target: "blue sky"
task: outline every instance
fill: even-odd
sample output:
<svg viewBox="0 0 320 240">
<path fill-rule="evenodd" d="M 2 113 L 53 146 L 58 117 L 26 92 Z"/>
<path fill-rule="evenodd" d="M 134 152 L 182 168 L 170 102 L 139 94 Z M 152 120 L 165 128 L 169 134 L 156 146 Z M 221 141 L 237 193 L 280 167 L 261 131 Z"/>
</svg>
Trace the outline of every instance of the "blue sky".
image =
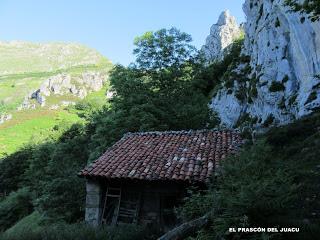
<svg viewBox="0 0 320 240">
<path fill-rule="evenodd" d="M 199 48 L 203 44 L 212 24 L 216 22 L 221 12 L 228 8 L 240 23 L 245 19 L 242 10 L 243 0 L 149 0 L 30 0 L 0 0 L 0 40 L 21 40 L 39 42 L 61 41 L 66 42 L 77 42 L 96 49 L 115 63 L 127 64 L 132 61 L 133 38 L 147 31 L 175 26 L 181 30 L 191 34 L 194 40 L 194 45 Z"/>
</svg>

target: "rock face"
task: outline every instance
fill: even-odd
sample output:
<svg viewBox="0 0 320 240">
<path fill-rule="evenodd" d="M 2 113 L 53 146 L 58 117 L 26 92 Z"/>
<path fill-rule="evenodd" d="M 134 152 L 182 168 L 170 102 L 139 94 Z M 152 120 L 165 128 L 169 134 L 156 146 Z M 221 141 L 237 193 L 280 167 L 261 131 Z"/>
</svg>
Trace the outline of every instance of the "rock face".
<svg viewBox="0 0 320 240">
<path fill-rule="evenodd" d="M 12 114 L 0 114 L 0 124 L 4 124 L 3 123 L 12 119 Z"/>
<path fill-rule="evenodd" d="M 247 18 L 245 25 L 245 40 L 242 54 L 250 56 L 250 60 L 247 64 L 250 71 L 246 76 L 247 80 L 243 86 L 255 88 L 255 94 L 251 99 L 239 100 L 235 94 L 239 89 L 239 80 L 234 78 L 234 86 L 230 89 L 223 87 L 212 100 L 210 105 L 213 110 L 216 111 L 223 124 L 230 127 L 235 125 L 239 119 L 244 116 L 252 120 L 253 125 L 283 124 L 310 113 L 320 107 L 320 22 L 311 22 L 307 15 L 303 15 L 290 11 L 284 4 L 284 0 L 246 0 L 243 8 Z"/>
<path fill-rule="evenodd" d="M 31 95 L 30 99 L 34 99 L 39 103 L 41 107 L 44 107 L 46 102 L 46 98 L 42 93 L 40 89 L 37 90 L 31 94 Z"/>
<path fill-rule="evenodd" d="M 46 102 L 46 97 L 53 95 L 64 95 L 71 94 L 82 99 L 86 97 L 89 92 L 95 91 L 99 91 L 103 86 L 105 79 L 105 75 L 99 72 L 85 72 L 79 77 L 72 77 L 68 74 L 60 74 L 51 77 L 46 80 L 41 84 L 40 88 L 36 90 L 30 94 L 29 99 L 35 99 L 41 106 L 41 107 L 45 106 Z M 25 104 L 19 108 L 26 109 Z"/>
<path fill-rule="evenodd" d="M 230 12 L 227 10 L 220 15 L 218 22 L 211 27 L 210 31 L 210 35 L 207 37 L 205 45 L 202 47 L 201 51 L 203 52 L 206 59 L 209 62 L 222 59 L 224 55 L 224 51 L 238 38 L 242 35 L 242 30 L 237 23 L 235 17 L 231 16 Z"/>
</svg>

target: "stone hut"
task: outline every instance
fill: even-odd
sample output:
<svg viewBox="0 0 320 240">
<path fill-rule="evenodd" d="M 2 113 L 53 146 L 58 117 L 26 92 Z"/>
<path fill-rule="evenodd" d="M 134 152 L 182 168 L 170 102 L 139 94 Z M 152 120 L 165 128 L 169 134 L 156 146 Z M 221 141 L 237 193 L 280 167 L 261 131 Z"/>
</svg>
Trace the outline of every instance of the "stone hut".
<svg viewBox="0 0 320 240">
<path fill-rule="evenodd" d="M 87 181 L 86 213 L 85 218 L 87 223 L 96 226 L 103 224 L 113 225 L 123 223 L 131 223 L 153 225 L 165 231 L 175 226 L 177 222 L 173 209 L 180 203 L 190 186 L 195 185 L 201 188 L 205 188 L 215 170 L 219 165 L 220 161 L 228 155 L 234 153 L 241 143 L 241 139 L 238 133 L 233 131 L 200 130 L 195 131 L 148 132 L 144 133 L 129 133 L 111 147 L 98 159 L 92 163 L 79 173 L 80 177 L 85 177 Z"/>
</svg>

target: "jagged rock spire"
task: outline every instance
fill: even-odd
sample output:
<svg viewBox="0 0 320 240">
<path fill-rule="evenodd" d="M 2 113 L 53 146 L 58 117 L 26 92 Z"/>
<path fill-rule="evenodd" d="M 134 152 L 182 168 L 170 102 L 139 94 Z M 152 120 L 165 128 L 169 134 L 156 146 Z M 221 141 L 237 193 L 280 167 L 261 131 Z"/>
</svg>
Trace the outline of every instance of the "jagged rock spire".
<svg viewBox="0 0 320 240">
<path fill-rule="evenodd" d="M 212 26 L 210 30 L 210 35 L 207 37 L 205 45 L 203 46 L 201 50 L 204 54 L 205 58 L 210 62 L 223 59 L 224 54 L 224 50 L 233 43 L 235 39 L 240 38 L 242 31 L 240 27 L 237 23 L 235 18 L 231 15 L 229 10 L 225 10 L 227 11 L 222 12 L 219 18 L 217 23 Z"/>
</svg>

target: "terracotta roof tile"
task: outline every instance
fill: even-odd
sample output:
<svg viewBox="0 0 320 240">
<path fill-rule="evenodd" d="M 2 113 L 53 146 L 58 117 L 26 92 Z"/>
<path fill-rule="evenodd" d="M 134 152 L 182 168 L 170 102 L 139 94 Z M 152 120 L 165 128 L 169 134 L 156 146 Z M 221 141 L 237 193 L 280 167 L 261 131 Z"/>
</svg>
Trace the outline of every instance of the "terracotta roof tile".
<svg viewBox="0 0 320 240">
<path fill-rule="evenodd" d="M 230 154 L 234 153 L 238 147 L 242 144 L 242 140 L 237 132 L 226 130 L 221 131 L 213 130 L 200 130 L 196 131 L 182 131 L 160 132 L 132 133 L 127 134 L 120 140 L 111 147 L 98 159 L 81 171 L 80 175 L 86 177 L 101 177 L 110 179 L 114 178 L 152 180 L 166 180 L 193 181 L 207 182 L 215 169 L 219 166 L 221 160 Z"/>
</svg>

